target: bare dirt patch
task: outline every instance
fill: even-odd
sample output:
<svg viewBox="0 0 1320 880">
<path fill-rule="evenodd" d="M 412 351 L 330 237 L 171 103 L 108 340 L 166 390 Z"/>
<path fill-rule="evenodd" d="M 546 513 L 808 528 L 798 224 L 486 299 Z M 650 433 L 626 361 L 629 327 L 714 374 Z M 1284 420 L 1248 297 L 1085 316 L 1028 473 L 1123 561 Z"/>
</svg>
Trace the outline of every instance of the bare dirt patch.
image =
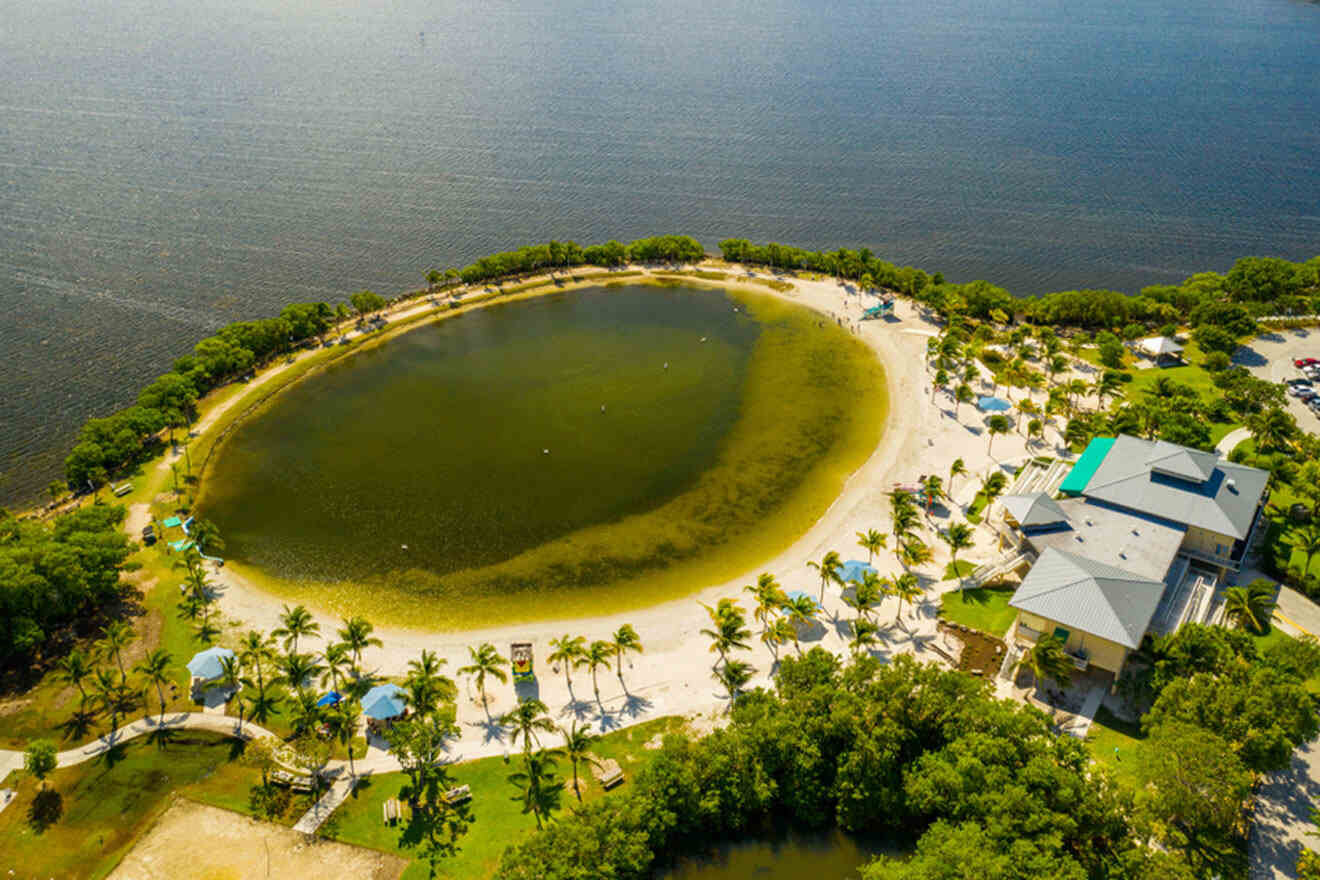
<svg viewBox="0 0 1320 880">
<path fill-rule="evenodd" d="M 173 880 L 184 876 L 204 880 L 264 880 L 269 877 L 352 877 L 356 880 L 397 880 L 407 863 L 394 856 L 372 850 L 309 837 L 284 827 L 260 822 L 239 814 L 179 799 L 135 846 L 111 875 L 109 880 Z"/>
</svg>

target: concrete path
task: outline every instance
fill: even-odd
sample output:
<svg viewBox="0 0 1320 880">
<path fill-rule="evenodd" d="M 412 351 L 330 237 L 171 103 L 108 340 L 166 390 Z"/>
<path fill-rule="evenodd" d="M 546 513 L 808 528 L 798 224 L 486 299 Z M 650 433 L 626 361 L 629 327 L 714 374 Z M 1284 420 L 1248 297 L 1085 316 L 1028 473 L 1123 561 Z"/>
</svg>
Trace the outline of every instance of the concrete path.
<svg viewBox="0 0 1320 880">
<path fill-rule="evenodd" d="M 1237 445 L 1250 437 L 1250 432 L 1244 426 L 1231 431 L 1223 437 L 1221 439 L 1216 446 L 1216 451 L 1226 457 Z"/>
<path fill-rule="evenodd" d="M 341 778 L 336 780 L 322 797 L 293 825 L 293 830 L 312 835 L 348 797 L 360 776 L 351 776 L 346 774 Z"/>
<path fill-rule="evenodd" d="M 1085 740 L 1089 733 L 1089 729 L 1100 707 L 1103 703 L 1107 688 L 1103 685 L 1096 685 L 1089 692 L 1080 711 L 1070 726 L 1066 727 L 1065 732 L 1079 739 Z"/>
<path fill-rule="evenodd" d="M 1314 848 L 1319 841 L 1307 836 L 1318 829 L 1310 820 L 1310 810 L 1320 803 L 1320 742 L 1314 741 L 1294 751 L 1291 768 L 1266 777 L 1258 789 L 1248 844 L 1249 880 L 1285 880 L 1296 876 L 1296 863 L 1303 846 Z"/>
</svg>

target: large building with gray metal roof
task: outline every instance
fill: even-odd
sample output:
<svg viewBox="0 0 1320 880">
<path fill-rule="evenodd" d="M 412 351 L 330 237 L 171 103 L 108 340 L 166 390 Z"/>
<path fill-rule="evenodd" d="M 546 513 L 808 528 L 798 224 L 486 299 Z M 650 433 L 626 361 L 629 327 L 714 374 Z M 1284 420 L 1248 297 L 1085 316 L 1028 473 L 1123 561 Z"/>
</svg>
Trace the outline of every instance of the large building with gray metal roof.
<svg viewBox="0 0 1320 880">
<path fill-rule="evenodd" d="M 1170 632 L 1186 621 L 1206 619 L 1222 581 L 1240 568 L 1263 517 L 1268 474 L 1262 470 L 1229 462 L 1215 454 L 1160 441 L 1123 436 L 1095 439 L 1061 486 L 1063 499 L 1037 493 L 1002 498 L 1003 519 L 1015 532 L 1023 550 L 1036 558 L 1009 604 L 1019 611 L 1010 634 L 1018 647 L 1026 649 L 1046 633 L 1058 637 L 1080 670 L 1095 667 L 1117 674 L 1148 632 Z"/>
</svg>

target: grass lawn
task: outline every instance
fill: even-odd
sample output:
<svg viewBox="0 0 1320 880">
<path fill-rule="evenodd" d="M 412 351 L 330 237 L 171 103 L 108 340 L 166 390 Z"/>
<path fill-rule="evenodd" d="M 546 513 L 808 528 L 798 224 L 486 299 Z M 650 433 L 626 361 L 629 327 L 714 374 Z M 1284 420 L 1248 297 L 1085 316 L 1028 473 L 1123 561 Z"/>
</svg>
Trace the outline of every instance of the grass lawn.
<svg viewBox="0 0 1320 880">
<path fill-rule="evenodd" d="M 959 623 L 1001 638 L 1010 626 L 1017 612 L 1007 604 L 1016 590 L 1012 588 L 976 588 L 971 590 L 948 592 L 941 597 L 941 616 L 947 621 Z"/>
<path fill-rule="evenodd" d="M 965 560 L 957 561 L 956 567 L 951 561 L 945 568 L 943 578 L 945 580 L 950 580 L 959 579 L 965 577 L 975 570 L 976 566 Z"/>
<path fill-rule="evenodd" d="M 1139 755 L 1144 746 L 1146 738 L 1141 731 L 1139 723 L 1122 720 L 1101 705 L 1090 728 L 1087 739 L 1093 755 L 1097 762 L 1109 768 L 1118 780 L 1135 788 L 1141 787 L 1145 781 L 1138 769 Z"/>
<path fill-rule="evenodd" d="M 99 878 L 111 872 L 138 837 L 169 804 L 172 791 L 201 782 L 225 767 L 231 766 L 241 750 L 234 741 L 207 734 L 181 733 L 163 747 L 139 739 L 117 748 L 111 761 L 104 758 L 54 772 L 48 781 L 56 795 L 48 798 L 59 803 L 59 818 L 40 831 L 28 820 L 37 792 L 36 782 L 24 774 L 18 783 L 16 800 L 0 815 L 0 864 L 22 868 L 24 877 Z"/>
<path fill-rule="evenodd" d="M 507 775 L 519 770 L 520 756 L 515 752 L 508 764 L 500 757 L 486 758 L 457 765 L 451 769 L 456 785 L 469 784 L 474 797 L 469 803 L 473 819 L 466 834 L 458 842 L 458 853 L 440 864 L 440 877 L 483 879 L 492 875 L 505 848 L 535 831 L 534 817 L 523 814 Z M 367 781 L 335 814 L 329 836 L 339 841 L 394 853 L 411 860 L 420 854 L 415 850 L 403 848 L 398 844 L 406 823 L 391 827 L 382 822 L 383 801 L 397 796 L 407 779 L 403 774 L 388 774 Z M 657 735 L 681 730 L 684 725 L 682 718 L 665 717 L 606 735 L 593 751 L 601 757 L 617 759 L 628 780 L 632 779 L 650 754 L 643 745 Z M 584 801 L 608 796 L 591 776 L 588 767 L 580 770 Z M 570 779 L 563 803 L 566 809 L 575 804 L 568 762 L 560 759 L 559 774 Z M 403 876 L 409 880 L 428 876 L 424 861 L 414 861 Z"/>
</svg>

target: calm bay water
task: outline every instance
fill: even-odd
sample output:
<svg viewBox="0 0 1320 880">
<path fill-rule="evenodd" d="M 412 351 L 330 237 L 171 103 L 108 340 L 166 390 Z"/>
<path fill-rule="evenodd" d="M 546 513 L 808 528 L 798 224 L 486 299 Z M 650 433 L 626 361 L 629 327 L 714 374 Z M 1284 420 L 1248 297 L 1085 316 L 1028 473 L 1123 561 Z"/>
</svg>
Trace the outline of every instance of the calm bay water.
<svg viewBox="0 0 1320 880">
<path fill-rule="evenodd" d="M 1112 3 L 963 0 L 809 3 L 796 0 L 646 3 L 563 0 L 533 5 L 509 0 L 185 4 L 174 0 L 0 0 L 0 349 L 9 372 L 0 401 L 0 501 L 12 500 L 55 476 L 77 423 L 121 405 L 202 335 L 230 320 L 267 314 L 289 299 L 339 299 L 362 286 L 391 292 L 419 282 L 422 269 L 553 236 L 588 241 L 682 231 L 713 245 L 728 234 L 812 246 L 867 245 L 890 259 L 941 270 L 957 281 L 983 276 L 1023 293 L 1088 285 L 1133 290 L 1260 252 L 1307 259 L 1320 248 L 1320 6 L 1288 0 L 1123 0 Z"/>
<path fill-rule="evenodd" d="M 858 869 L 879 855 L 900 856 L 901 852 L 891 847 L 849 836 L 836 829 L 828 832 L 784 834 L 724 844 L 705 856 L 683 858 L 678 865 L 657 874 L 657 880 L 854 880 L 858 875 Z"/>
</svg>

